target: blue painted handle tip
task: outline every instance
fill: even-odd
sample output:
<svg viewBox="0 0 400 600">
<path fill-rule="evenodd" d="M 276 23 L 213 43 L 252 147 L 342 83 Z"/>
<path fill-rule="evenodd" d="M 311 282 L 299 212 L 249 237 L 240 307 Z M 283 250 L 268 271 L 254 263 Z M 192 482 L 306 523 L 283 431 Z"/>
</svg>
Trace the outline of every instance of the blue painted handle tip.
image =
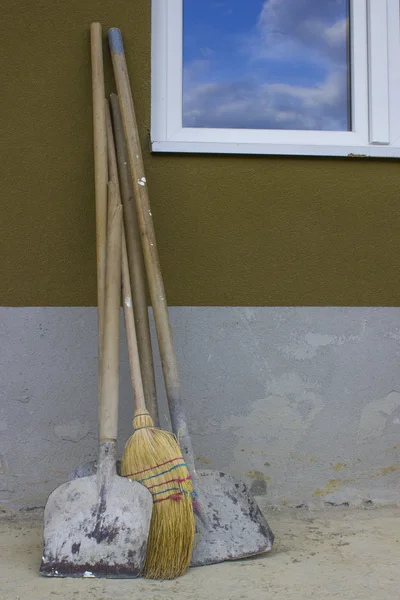
<svg viewBox="0 0 400 600">
<path fill-rule="evenodd" d="M 120 29 L 116 28 L 111 28 L 108 32 L 108 36 L 110 48 L 112 53 L 119 54 L 123 54 L 124 50 L 122 36 Z"/>
</svg>

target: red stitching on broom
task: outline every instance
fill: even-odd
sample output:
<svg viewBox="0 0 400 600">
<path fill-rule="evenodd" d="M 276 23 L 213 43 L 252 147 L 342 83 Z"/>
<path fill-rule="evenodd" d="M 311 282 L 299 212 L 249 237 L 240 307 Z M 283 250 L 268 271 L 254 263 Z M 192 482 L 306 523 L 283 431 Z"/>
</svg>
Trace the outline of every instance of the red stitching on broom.
<svg viewBox="0 0 400 600">
<path fill-rule="evenodd" d="M 183 496 L 183 494 L 188 492 L 179 492 L 170 495 L 164 498 L 158 499 L 156 500 L 155 501 L 153 497 L 153 504 L 159 502 L 170 499 L 177 501 L 181 500 Z M 200 508 L 198 501 L 194 500 L 193 499 L 192 504 L 193 508 L 195 512 L 199 512 Z M 196 492 L 193 492 L 192 495 L 197 495 Z"/>
<path fill-rule="evenodd" d="M 165 462 L 158 465 L 153 466 L 138 472 L 125 475 L 123 476 L 126 477 L 132 477 L 140 474 L 168 464 L 177 460 L 184 460 L 182 456 L 181 457 L 175 458 Z"/>
<path fill-rule="evenodd" d="M 183 496 L 183 493 L 181 492 L 173 494 L 172 494 L 168 496 L 165 498 L 154 500 L 153 499 L 153 503 L 156 503 L 161 502 L 165 500 L 171 499 L 177 501 L 181 500 Z"/>
<path fill-rule="evenodd" d="M 188 480 L 191 480 L 191 476 L 190 474 L 187 478 L 183 478 L 173 479 L 157 484 L 155 484 L 151 486 L 146 486 L 148 490 L 149 489 L 150 490 L 156 487 L 171 483 L 182 483 Z"/>
</svg>

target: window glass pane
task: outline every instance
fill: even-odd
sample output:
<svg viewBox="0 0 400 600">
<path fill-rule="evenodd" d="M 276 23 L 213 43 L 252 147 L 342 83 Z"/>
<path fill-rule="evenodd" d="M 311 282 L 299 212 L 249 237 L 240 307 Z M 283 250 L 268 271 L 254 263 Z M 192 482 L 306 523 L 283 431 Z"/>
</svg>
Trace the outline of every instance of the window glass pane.
<svg viewBox="0 0 400 600">
<path fill-rule="evenodd" d="M 345 131 L 351 129 L 349 47 L 349 0 L 183 0 L 184 15 L 183 30 L 183 127 L 314 130 L 334 130 Z"/>
</svg>

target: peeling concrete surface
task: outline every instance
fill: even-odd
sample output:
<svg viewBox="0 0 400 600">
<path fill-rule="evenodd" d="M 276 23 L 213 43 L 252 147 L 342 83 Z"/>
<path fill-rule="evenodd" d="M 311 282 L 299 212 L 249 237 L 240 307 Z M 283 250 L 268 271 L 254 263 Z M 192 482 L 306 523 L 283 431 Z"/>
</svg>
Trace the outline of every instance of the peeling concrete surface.
<svg viewBox="0 0 400 600">
<path fill-rule="evenodd" d="M 400 413 L 400 393 L 396 391 L 392 391 L 384 397 L 370 403 L 366 405 L 363 409 L 358 430 L 358 438 L 360 442 L 373 440 L 381 437 L 386 427 L 391 422 L 395 425 L 399 424 L 398 418 L 393 418 L 394 414 Z"/>
<path fill-rule="evenodd" d="M 306 600 L 313 598 L 320 600 L 362 600 L 369 598 L 376 600 L 399 600 L 399 579 L 398 566 L 400 562 L 399 508 L 386 507 L 379 509 L 340 509 L 267 511 L 266 516 L 277 536 L 273 551 L 266 555 L 241 561 L 190 569 L 185 576 L 173 581 L 73 579 L 42 578 L 38 573 L 42 550 L 41 511 L 22 513 L 12 519 L 0 519 L 0 600 L 36 600 L 64 598 L 70 600 L 74 598 L 129 600 L 136 598 L 147 600 L 199 600 L 207 597 L 216 600 L 260 600 L 266 598 Z"/>
<path fill-rule="evenodd" d="M 317 506 L 341 504 L 360 506 L 398 503 L 400 488 L 400 308 L 215 308 L 179 307 L 170 310 L 188 416 L 199 467 L 210 467 L 231 473 L 244 481 L 271 506 Z M 81 463 L 97 457 L 97 352 L 95 308 L 0 308 L 0 371 L 2 383 L 0 394 L 0 511 L 43 506 L 50 491 L 68 478 L 69 473 Z M 132 401 L 125 339 L 121 343 L 121 391 L 119 433 L 119 452 L 132 431 Z M 160 363 L 157 356 L 156 365 L 162 425 L 169 426 Z"/>
</svg>

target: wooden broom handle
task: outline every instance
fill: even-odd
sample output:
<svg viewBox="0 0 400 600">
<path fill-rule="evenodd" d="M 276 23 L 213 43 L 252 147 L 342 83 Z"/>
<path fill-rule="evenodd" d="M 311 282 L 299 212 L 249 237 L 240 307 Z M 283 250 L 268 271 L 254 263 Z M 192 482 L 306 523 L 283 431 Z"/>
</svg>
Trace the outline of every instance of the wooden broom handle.
<svg viewBox="0 0 400 600">
<path fill-rule="evenodd" d="M 122 271 L 123 293 L 123 303 L 128 349 L 128 353 L 132 386 L 134 397 L 134 401 L 135 411 L 141 411 L 146 410 L 146 406 L 144 392 L 137 339 L 131 289 L 127 249 L 124 230 L 123 229 L 122 244 Z"/>
<path fill-rule="evenodd" d="M 122 251 L 121 255 L 122 263 L 122 287 L 123 303 L 128 349 L 128 353 L 132 386 L 134 397 L 135 411 L 141 411 L 146 409 L 139 355 L 136 333 L 135 321 L 133 305 L 125 235 L 123 224 L 122 226 Z M 121 204 L 118 173 L 113 131 L 109 106 L 106 100 L 107 149 L 108 147 L 108 168 L 110 179 L 114 187 L 115 192 L 114 196 L 110 198 L 109 206 Z"/>
<path fill-rule="evenodd" d="M 136 203 L 146 270 L 150 294 L 155 318 L 157 334 L 172 425 L 175 433 L 179 438 L 181 448 L 191 473 L 195 473 L 194 457 L 186 419 L 182 404 L 181 391 L 176 356 L 174 348 L 164 287 L 157 250 L 155 234 L 146 181 L 139 137 L 127 69 L 121 33 L 119 29 L 113 27 L 108 33 L 114 72 L 119 99 L 131 172 L 133 188 Z"/>
<path fill-rule="evenodd" d="M 106 114 L 107 147 L 108 157 L 108 166 L 109 180 L 115 185 L 116 191 L 118 198 L 118 204 L 121 204 L 120 193 L 120 189 L 118 173 L 115 147 L 113 130 L 112 126 L 110 109 L 109 104 L 107 100 L 105 100 Z"/>
<path fill-rule="evenodd" d="M 122 234 L 122 206 L 118 202 L 117 191 L 113 183 L 109 182 L 108 186 L 109 194 L 109 202 L 107 233 L 107 255 L 106 268 L 103 352 L 101 364 L 100 413 L 99 436 L 100 442 L 117 439 L 118 417 L 119 369 L 120 306 L 121 288 L 121 256 Z"/>
<path fill-rule="evenodd" d="M 102 29 L 100 23 L 91 23 L 90 30 L 92 75 L 93 118 L 94 152 L 95 194 L 96 216 L 96 243 L 97 265 L 97 295 L 98 317 L 98 340 L 99 374 L 101 370 L 101 361 L 104 319 L 104 306 L 106 259 L 107 190 L 108 179 L 107 168 L 107 151 L 106 128 L 105 101 L 102 43 Z"/>
<path fill-rule="evenodd" d="M 132 184 L 121 114 L 117 94 L 110 95 L 115 143 L 119 173 L 120 189 L 122 202 L 131 287 L 136 330 L 146 407 L 150 414 L 155 426 L 159 426 L 159 420 L 153 358 L 148 310 L 146 278 L 140 235 L 133 192 Z"/>
</svg>

